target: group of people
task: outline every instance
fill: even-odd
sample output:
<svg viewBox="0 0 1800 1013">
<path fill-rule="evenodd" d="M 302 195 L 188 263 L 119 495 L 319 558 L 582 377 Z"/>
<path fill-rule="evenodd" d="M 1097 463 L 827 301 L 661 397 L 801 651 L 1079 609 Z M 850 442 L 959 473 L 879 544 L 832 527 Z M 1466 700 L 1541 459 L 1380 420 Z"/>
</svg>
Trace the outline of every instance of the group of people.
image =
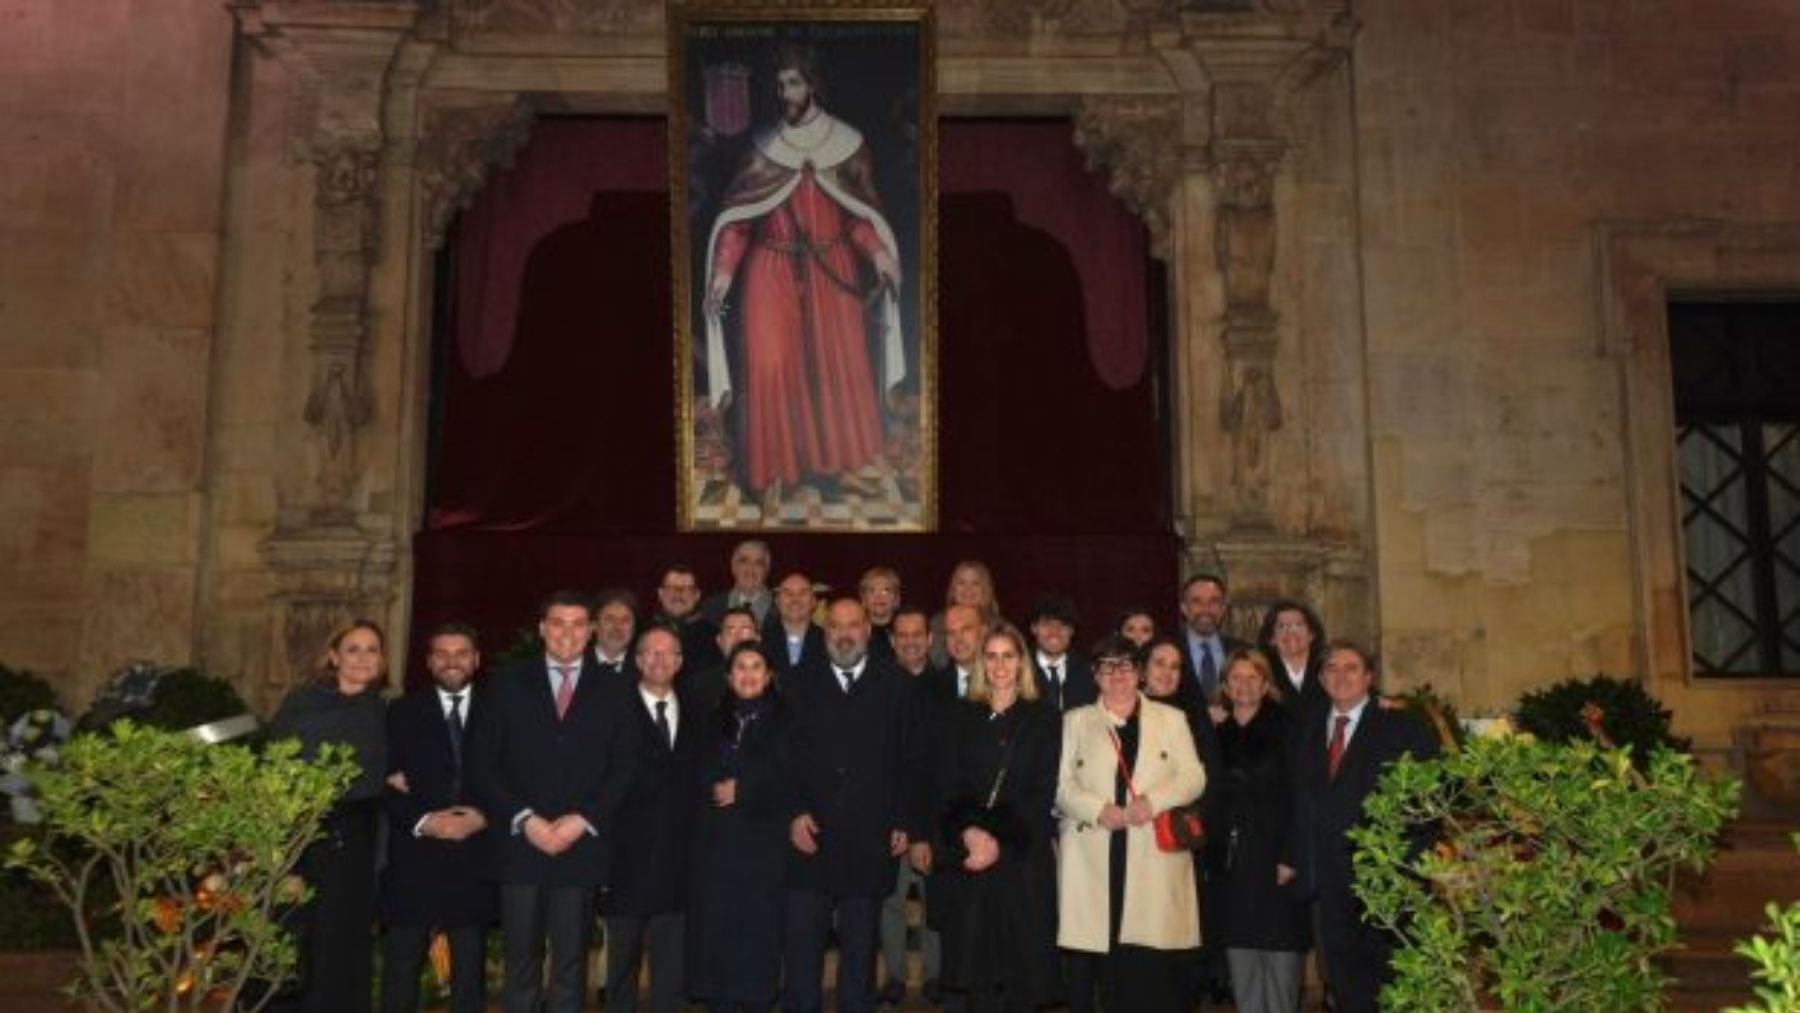
<svg viewBox="0 0 1800 1013">
<path fill-rule="evenodd" d="M 1300 1002 L 1302 956 L 1317 941 L 1336 1010 L 1371 1010 L 1388 962 L 1387 940 L 1363 921 L 1351 890 L 1349 830 L 1384 766 L 1403 754 L 1431 755 L 1436 743 L 1415 721 L 1380 705 L 1372 656 L 1351 642 L 1327 642 L 1315 613 L 1296 601 L 1270 607 L 1258 648 L 1224 634 L 1228 588 L 1217 575 L 1192 576 L 1180 591 L 1181 628 L 1161 636 L 1148 609 L 1123 615 L 1086 654 L 1073 650 L 1079 620 L 1066 597 L 1041 600 L 1020 627 L 1004 619 L 987 566 L 959 563 L 940 610 L 903 603 L 898 573 L 882 566 L 866 572 L 856 594 L 822 602 L 808 576 L 791 572 L 771 587 L 768 547 L 752 539 L 733 550 L 733 588 L 703 599 L 693 570 L 673 565 L 661 577 L 655 614 L 640 625 L 630 594 L 555 592 L 540 607 L 541 652 L 477 680 L 481 657 L 475 631 L 452 623 L 431 630 L 426 661 L 433 685 L 383 705 L 386 643 L 378 626 L 361 620 L 332 636 L 317 680 L 294 689 L 273 721 L 276 734 L 353 746 L 361 769 L 302 862 L 314 893 L 304 920 L 300 1007 L 338 1012 L 370 1007 L 372 928 L 383 925 L 382 1009 L 417 1009 L 419 974 L 434 932 L 449 941 L 452 1011 L 484 1007 L 484 936 L 497 920 L 505 959 L 501 1007 L 510 1013 L 581 1010 L 596 911 L 604 926 L 606 1009 L 635 1011 L 646 962 L 649 1009 L 820 1010 L 826 952 L 835 939 L 837 1008 L 868 1012 L 907 995 L 906 899 L 918 889 L 927 918 L 921 944 L 926 999 L 950 1009 L 1178 1011 L 1229 998 L 1241 1010 L 1294 1011 Z M 1196 806 L 1207 833 L 1193 852 L 1158 841 L 1157 817 Z"/>
</svg>

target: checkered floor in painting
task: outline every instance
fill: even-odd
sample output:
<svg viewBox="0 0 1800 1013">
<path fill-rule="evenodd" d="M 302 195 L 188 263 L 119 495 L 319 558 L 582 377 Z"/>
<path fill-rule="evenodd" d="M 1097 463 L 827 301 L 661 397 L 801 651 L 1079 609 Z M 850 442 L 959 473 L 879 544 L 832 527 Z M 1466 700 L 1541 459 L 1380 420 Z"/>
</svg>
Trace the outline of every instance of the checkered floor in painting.
<svg viewBox="0 0 1800 1013">
<path fill-rule="evenodd" d="M 814 484 L 801 484 L 785 493 L 780 511 L 772 518 L 765 518 L 758 498 L 732 482 L 696 474 L 693 481 L 700 491 L 694 517 L 695 527 L 703 529 L 766 528 L 803 530 L 820 528 L 876 531 L 917 530 L 922 527 L 922 511 L 916 495 L 908 497 L 891 472 L 867 472 L 863 478 L 878 485 L 884 495 L 869 498 L 849 491 L 829 496 Z"/>
</svg>

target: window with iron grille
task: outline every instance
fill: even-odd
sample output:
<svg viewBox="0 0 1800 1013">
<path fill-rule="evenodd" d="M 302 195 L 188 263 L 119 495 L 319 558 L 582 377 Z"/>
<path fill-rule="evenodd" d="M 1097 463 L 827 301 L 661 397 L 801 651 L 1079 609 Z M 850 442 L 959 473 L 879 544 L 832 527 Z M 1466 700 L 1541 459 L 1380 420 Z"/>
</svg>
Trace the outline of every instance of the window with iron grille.
<svg viewBox="0 0 1800 1013">
<path fill-rule="evenodd" d="M 1711 302 L 1680 300 L 1670 303 L 1669 325 L 1686 579 L 1694 674 L 1716 677 L 1800 676 L 1800 302 Z"/>
</svg>

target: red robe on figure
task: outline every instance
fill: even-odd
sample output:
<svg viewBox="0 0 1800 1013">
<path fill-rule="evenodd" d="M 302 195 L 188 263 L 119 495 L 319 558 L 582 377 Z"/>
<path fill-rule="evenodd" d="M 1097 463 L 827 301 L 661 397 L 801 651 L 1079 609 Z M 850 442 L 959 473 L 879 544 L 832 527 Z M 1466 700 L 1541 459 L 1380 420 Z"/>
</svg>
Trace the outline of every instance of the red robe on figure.
<svg viewBox="0 0 1800 1013">
<path fill-rule="evenodd" d="M 880 378 L 870 360 L 861 267 L 884 249 L 898 261 L 898 247 L 873 190 L 870 154 L 858 130 L 822 111 L 801 125 L 782 124 L 759 135 L 729 188 L 709 239 L 707 292 L 717 276 L 729 277 L 741 304 L 741 357 L 745 409 L 739 444 L 750 488 L 763 491 L 777 481 L 790 488 L 807 476 L 854 473 L 880 460 L 884 441 L 878 390 L 891 389 L 904 375 L 894 292 L 881 292 L 882 340 Z M 707 327 L 708 397 L 717 406 L 732 389 L 721 323 L 709 316 Z"/>
</svg>

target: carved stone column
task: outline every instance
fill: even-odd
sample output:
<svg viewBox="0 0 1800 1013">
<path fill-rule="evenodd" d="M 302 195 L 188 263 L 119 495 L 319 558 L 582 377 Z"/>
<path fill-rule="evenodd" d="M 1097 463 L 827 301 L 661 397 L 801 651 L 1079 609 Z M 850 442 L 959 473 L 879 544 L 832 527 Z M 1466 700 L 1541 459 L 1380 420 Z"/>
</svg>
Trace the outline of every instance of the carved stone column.
<svg viewBox="0 0 1800 1013">
<path fill-rule="evenodd" d="M 1303 132 L 1297 113 L 1312 83 L 1347 56 L 1355 31 L 1346 0 L 1191 0 L 1182 11 L 1180 36 L 1163 55 L 1206 121 L 1190 142 L 1186 161 L 1211 196 L 1212 214 L 1182 237 L 1186 255 L 1213 253 L 1220 302 L 1187 312 L 1188 340 L 1218 340 L 1200 355 L 1210 376 L 1187 373 L 1188 380 L 1216 384 L 1219 442 L 1181 448 L 1185 455 L 1229 456 L 1222 489 L 1210 490 L 1220 513 L 1211 517 L 1184 517 L 1190 531 L 1215 532 L 1187 545 L 1190 568 L 1223 571 L 1232 582 L 1234 622 L 1253 627 L 1270 601 L 1286 596 L 1308 601 L 1322 612 L 1333 630 L 1362 635 L 1370 631 L 1365 540 L 1342 531 L 1316 532 L 1277 526 L 1271 470 L 1274 444 L 1290 416 L 1277 381 L 1281 370 L 1304 361 L 1303 335 L 1283 334 L 1283 301 L 1292 294 L 1276 285 L 1280 235 L 1291 234 L 1293 209 L 1281 206 L 1279 183 Z M 1206 402 L 1189 389 L 1184 411 L 1195 412 Z M 1302 422 L 1321 423 L 1302 412 Z"/>
<path fill-rule="evenodd" d="M 305 461 L 305 482 L 284 487 L 276 528 L 262 544 L 262 553 L 277 581 L 269 632 L 274 640 L 269 681 L 279 685 L 311 669 L 330 629 L 354 615 L 382 615 L 395 590 L 395 550 L 391 533 L 368 530 L 359 521 L 360 449 L 377 408 L 370 378 L 369 280 L 382 248 L 380 190 L 383 177 L 383 108 L 393 57 L 412 30 L 419 12 L 419 0 L 367 0 L 353 5 L 320 0 L 240 0 L 231 7 L 242 32 L 278 60 L 294 82 L 290 146 L 294 162 L 310 169 L 312 224 L 311 272 L 292 271 L 290 285 L 311 284 L 298 302 L 310 307 L 304 332 L 288 339 L 305 342 L 305 395 L 290 460 Z"/>
</svg>

